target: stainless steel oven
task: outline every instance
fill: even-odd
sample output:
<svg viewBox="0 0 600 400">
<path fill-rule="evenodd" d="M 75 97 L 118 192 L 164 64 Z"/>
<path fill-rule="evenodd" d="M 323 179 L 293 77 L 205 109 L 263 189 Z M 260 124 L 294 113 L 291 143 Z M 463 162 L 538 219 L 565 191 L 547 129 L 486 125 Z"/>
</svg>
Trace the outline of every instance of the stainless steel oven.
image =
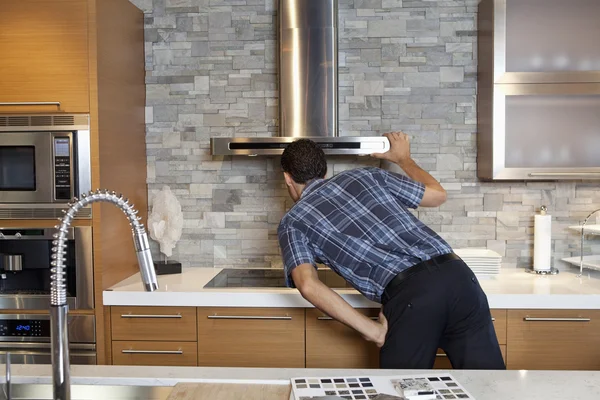
<svg viewBox="0 0 600 400">
<path fill-rule="evenodd" d="M 61 211 L 72 198 L 91 189 L 90 140 L 89 115 L 77 114 L 0 115 L 0 218 L 30 218 L 35 219 L 61 217 Z M 91 208 L 78 213 L 79 218 L 91 218 Z"/>
<path fill-rule="evenodd" d="M 0 228 L 0 309 L 14 309 L 33 310 L 48 309 L 50 305 L 50 285 L 51 263 L 54 229 L 46 228 Z M 67 299 L 70 309 L 94 309 L 93 278 L 92 227 L 74 227 L 68 229 L 67 236 Z"/>
<path fill-rule="evenodd" d="M 51 364 L 50 327 L 50 317 L 46 314 L 0 314 L 0 363 L 4 364 L 6 360 L 6 354 L 10 352 L 11 364 Z M 68 319 L 68 331 L 70 347 L 70 358 L 72 364 L 96 364 L 95 316 L 91 315 L 71 315 Z"/>
</svg>

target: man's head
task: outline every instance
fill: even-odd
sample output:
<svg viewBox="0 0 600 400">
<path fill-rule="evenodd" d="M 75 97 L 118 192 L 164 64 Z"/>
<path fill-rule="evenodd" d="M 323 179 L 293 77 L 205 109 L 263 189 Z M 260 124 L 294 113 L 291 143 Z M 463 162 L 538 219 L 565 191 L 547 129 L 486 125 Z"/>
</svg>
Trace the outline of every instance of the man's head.
<svg viewBox="0 0 600 400">
<path fill-rule="evenodd" d="M 286 183 L 290 195 L 294 201 L 298 201 L 306 184 L 310 181 L 316 178 L 324 178 L 327 172 L 327 164 L 324 152 L 316 143 L 308 139 L 300 139 L 289 144 L 285 149 L 281 158 L 281 165 L 283 170 Z"/>
</svg>

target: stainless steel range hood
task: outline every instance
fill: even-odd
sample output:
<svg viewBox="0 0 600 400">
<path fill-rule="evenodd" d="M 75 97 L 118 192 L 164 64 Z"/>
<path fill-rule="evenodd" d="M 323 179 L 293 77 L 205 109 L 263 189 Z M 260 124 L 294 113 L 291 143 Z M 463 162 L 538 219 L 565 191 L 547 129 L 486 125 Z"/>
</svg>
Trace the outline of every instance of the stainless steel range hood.
<svg viewBox="0 0 600 400">
<path fill-rule="evenodd" d="M 338 67 L 337 44 L 337 23 L 338 15 L 337 0 L 279 0 L 279 86 L 280 136 L 265 138 L 255 137 L 237 138 L 211 137 L 211 155 L 280 155 L 289 143 L 300 138 L 308 138 L 318 143 L 327 155 L 366 155 L 376 152 L 385 152 L 390 148 L 387 138 L 379 136 L 373 137 L 338 136 Z"/>
</svg>

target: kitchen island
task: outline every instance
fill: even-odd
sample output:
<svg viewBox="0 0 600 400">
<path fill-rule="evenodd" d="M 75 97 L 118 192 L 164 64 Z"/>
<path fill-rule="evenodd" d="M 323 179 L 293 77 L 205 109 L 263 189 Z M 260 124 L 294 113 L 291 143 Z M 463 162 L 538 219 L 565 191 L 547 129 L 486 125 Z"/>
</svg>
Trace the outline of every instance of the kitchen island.
<svg viewBox="0 0 600 400">
<path fill-rule="evenodd" d="M 407 370 L 309 369 L 276 369 L 228 368 L 164 367 L 88 366 L 71 366 L 72 385 L 124 385 L 169 387 L 181 382 L 213 383 L 290 385 L 290 378 L 301 377 L 363 376 L 418 375 L 426 371 Z M 596 400 L 600 398 L 600 372 L 583 371 L 461 371 L 448 371 L 478 400 L 563 400 L 567 399 Z M 46 365 L 12 365 L 12 384 L 49 384 L 51 380 L 51 367 Z M 1 380 L 4 384 L 4 367 L 0 367 Z"/>
</svg>

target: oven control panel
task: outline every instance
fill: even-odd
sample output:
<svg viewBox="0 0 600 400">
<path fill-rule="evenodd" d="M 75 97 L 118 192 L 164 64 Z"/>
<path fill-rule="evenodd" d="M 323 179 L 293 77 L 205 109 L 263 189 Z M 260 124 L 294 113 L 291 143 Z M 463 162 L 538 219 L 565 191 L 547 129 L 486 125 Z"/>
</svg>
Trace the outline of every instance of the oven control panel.
<svg viewBox="0 0 600 400">
<path fill-rule="evenodd" d="M 0 337 L 50 337 L 50 320 L 37 320 L 15 319 L 6 319 L 4 320 L 0 320 Z"/>
<path fill-rule="evenodd" d="M 69 200 L 71 197 L 71 181 L 72 183 L 71 174 L 71 142 L 69 137 L 54 137 L 54 158 L 55 200 Z"/>
</svg>

